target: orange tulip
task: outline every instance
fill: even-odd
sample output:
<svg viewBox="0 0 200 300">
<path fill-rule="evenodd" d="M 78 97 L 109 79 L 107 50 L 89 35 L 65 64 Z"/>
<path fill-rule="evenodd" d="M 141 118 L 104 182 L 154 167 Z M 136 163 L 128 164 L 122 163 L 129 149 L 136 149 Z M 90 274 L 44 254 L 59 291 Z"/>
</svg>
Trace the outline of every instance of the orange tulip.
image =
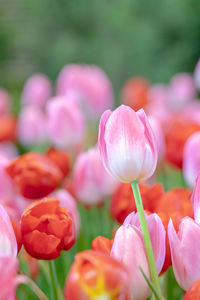
<svg viewBox="0 0 200 300">
<path fill-rule="evenodd" d="M 6 170 L 7 172 L 14 181 L 18 189 L 20 194 L 26 198 L 33 199 L 38 199 L 46 196 L 58 187 L 62 179 L 62 173 L 54 163 L 48 158 L 44 155 L 37 153 L 27 153 L 17 158 L 9 164 Z"/>
<path fill-rule="evenodd" d="M 102 299 L 107 299 L 114 300 L 121 299 L 123 300 L 128 299 L 128 291 L 129 277 L 125 267 L 121 263 L 117 261 L 113 258 L 100 252 L 91 250 L 87 250 L 76 254 L 75 261 L 71 267 L 70 272 L 66 281 L 65 290 L 65 299 L 70 300 L 79 300 Z"/>
<path fill-rule="evenodd" d="M 5 141 L 14 141 L 16 136 L 16 126 L 17 122 L 15 117 L 11 115 L 5 115 L 0 117 L 0 142 Z"/>
<path fill-rule="evenodd" d="M 147 104 L 148 97 L 148 93 L 150 86 L 148 81 L 144 78 L 137 77 L 133 77 L 128 80 L 125 83 L 122 89 L 121 96 L 122 102 L 127 105 L 128 105 L 132 108 L 137 111 L 138 110 L 145 107 Z"/>
<path fill-rule="evenodd" d="M 69 155 L 65 152 L 51 147 L 47 152 L 46 154 L 48 158 L 54 162 L 63 174 L 63 177 L 66 177 L 70 172 L 70 159 Z"/>
<path fill-rule="evenodd" d="M 101 236 L 97 236 L 92 242 L 92 250 L 96 250 L 104 253 L 110 255 L 110 253 L 113 243 L 113 239 L 109 239 L 105 237 Z"/>
<path fill-rule="evenodd" d="M 170 218 L 172 219 L 174 225 L 176 230 L 178 230 L 181 219 L 186 216 L 193 217 L 193 207 L 191 202 L 190 199 L 192 192 L 191 190 L 184 188 L 174 188 L 163 195 L 160 200 L 156 210 L 157 213 L 161 218 L 167 233 L 167 229 Z M 168 269 L 171 264 L 171 256 L 168 237 L 168 234 L 166 234 L 166 253 L 165 262 L 161 273 L 163 273 Z"/>
<path fill-rule="evenodd" d="M 59 205 L 59 200 L 52 198 L 45 198 L 40 201 L 36 201 L 27 207 L 22 215 L 21 221 L 21 225 L 22 241 L 26 250 L 29 254 L 35 258 L 39 259 L 43 259 L 47 260 L 54 259 L 60 256 L 60 251 L 69 249 L 75 244 L 75 229 L 74 222 L 70 213 L 64 208 Z"/>
<path fill-rule="evenodd" d="M 188 290 L 185 295 L 183 299 L 184 300 L 200 300 L 200 279 L 196 280 Z"/>
<path fill-rule="evenodd" d="M 183 158 L 183 150 L 186 142 L 189 137 L 194 133 L 200 130 L 200 125 L 194 122 L 195 121 L 190 121 L 185 118 L 182 116 L 174 116 L 165 128 L 168 128 L 165 130 L 166 138 L 166 159 L 172 164 L 180 168 L 182 168 Z"/>
<path fill-rule="evenodd" d="M 137 210 L 136 207 L 131 185 L 121 183 L 119 187 L 113 195 L 111 200 L 111 204 L 110 208 L 113 218 L 117 220 L 118 222 L 122 224 L 126 217 L 132 212 Z M 143 183 L 140 183 L 139 185 L 144 208 L 146 210 L 153 213 L 155 211 L 157 204 L 164 193 L 163 188 L 161 184 L 157 183 L 152 186 L 149 186 Z"/>
</svg>

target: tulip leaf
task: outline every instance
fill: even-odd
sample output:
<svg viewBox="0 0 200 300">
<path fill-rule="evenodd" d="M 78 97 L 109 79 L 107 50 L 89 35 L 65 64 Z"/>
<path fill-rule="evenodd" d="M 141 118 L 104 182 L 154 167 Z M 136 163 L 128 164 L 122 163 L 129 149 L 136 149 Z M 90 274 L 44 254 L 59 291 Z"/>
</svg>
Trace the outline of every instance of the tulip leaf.
<svg viewBox="0 0 200 300">
<path fill-rule="evenodd" d="M 142 266 L 138 266 L 145 280 L 152 291 L 152 292 L 154 295 L 156 299 L 156 300 L 160 300 L 160 299 L 156 290 L 153 284 L 149 279 L 145 273 L 144 272 L 142 268 L 140 267 Z"/>
</svg>

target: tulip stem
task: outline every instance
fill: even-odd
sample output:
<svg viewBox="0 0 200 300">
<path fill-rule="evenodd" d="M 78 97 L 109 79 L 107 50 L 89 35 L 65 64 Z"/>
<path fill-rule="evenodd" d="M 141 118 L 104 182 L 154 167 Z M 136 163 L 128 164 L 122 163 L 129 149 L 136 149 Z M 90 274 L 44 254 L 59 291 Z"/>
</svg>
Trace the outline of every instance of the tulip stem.
<svg viewBox="0 0 200 300">
<path fill-rule="evenodd" d="M 132 181 L 131 184 L 134 196 L 138 214 L 139 216 L 140 223 L 142 232 L 148 260 L 151 276 L 152 281 L 160 299 L 162 299 L 162 295 L 157 272 L 156 267 L 155 259 L 154 256 L 152 246 L 148 229 L 144 211 L 143 205 L 139 188 L 138 183 L 137 181 Z"/>
<path fill-rule="evenodd" d="M 58 283 L 56 271 L 55 266 L 55 264 L 53 260 L 49 260 L 51 261 L 48 261 L 49 265 L 50 276 L 52 289 L 52 294 L 53 300 L 58 300 L 58 294 L 57 289 Z"/>
</svg>

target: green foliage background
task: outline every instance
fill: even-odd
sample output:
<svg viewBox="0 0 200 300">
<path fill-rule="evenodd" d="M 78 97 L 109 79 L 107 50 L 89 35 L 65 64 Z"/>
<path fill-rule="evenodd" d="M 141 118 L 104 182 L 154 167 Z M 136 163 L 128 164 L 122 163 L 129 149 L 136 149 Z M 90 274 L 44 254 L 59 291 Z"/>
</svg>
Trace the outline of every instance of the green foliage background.
<svg viewBox="0 0 200 300">
<path fill-rule="evenodd" d="M 103 68 L 110 77 L 117 93 L 128 76 L 137 75 L 148 77 L 154 82 L 167 82 L 174 73 L 185 71 L 192 71 L 200 54 L 200 0 L 194 0 L 60 0 L 0 0 L 0 84 L 12 90 L 21 88 L 25 79 L 34 72 L 45 72 L 54 82 L 62 65 L 72 62 L 96 64 Z"/>
</svg>

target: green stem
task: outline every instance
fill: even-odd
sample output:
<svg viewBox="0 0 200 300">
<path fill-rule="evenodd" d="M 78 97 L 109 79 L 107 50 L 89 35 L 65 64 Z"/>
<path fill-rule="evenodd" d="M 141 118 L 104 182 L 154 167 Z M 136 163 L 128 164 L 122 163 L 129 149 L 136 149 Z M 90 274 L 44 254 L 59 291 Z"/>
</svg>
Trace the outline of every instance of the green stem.
<svg viewBox="0 0 200 300">
<path fill-rule="evenodd" d="M 49 265 L 50 277 L 51 281 L 52 291 L 53 300 L 58 300 L 58 295 L 57 290 L 58 282 L 56 273 L 55 264 L 53 260 L 49 260 L 51 261 L 48 261 Z"/>
<path fill-rule="evenodd" d="M 137 181 L 133 181 L 131 184 L 134 196 L 138 214 L 142 231 L 147 256 L 150 270 L 151 276 L 152 281 L 158 294 L 160 299 L 162 299 L 162 295 L 159 283 L 159 280 L 156 268 L 156 265 L 154 256 L 152 246 L 148 229 L 146 220 L 143 206 L 139 188 L 138 183 Z"/>
</svg>

